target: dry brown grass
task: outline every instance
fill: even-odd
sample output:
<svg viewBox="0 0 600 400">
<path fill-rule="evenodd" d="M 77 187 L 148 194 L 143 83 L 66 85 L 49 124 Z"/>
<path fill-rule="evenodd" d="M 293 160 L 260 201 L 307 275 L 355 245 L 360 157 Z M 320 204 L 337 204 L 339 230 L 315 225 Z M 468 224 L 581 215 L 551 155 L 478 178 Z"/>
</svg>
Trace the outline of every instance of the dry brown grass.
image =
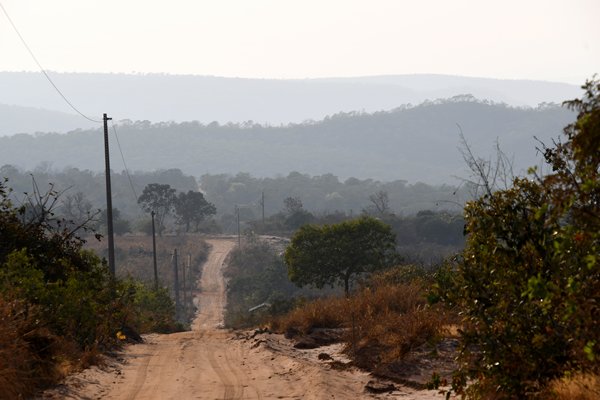
<svg viewBox="0 0 600 400">
<path fill-rule="evenodd" d="M 17 398 L 20 396 L 30 394 L 28 387 L 30 379 L 30 361 L 32 355 L 28 348 L 27 344 L 23 339 L 21 333 L 29 323 L 26 318 L 21 316 L 23 312 L 22 305 L 16 302 L 10 302 L 0 298 L 0 398 Z"/>
<path fill-rule="evenodd" d="M 39 325 L 40 321 L 36 307 L 29 305 L 19 300 L 10 300 L 0 297 L 0 399 L 11 399 L 26 398 L 33 395 L 40 389 L 55 383 L 74 371 L 83 369 L 93 364 L 98 364 L 99 351 L 95 349 L 87 350 L 82 352 L 75 343 L 53 335 L 49 330 Z"/>
<path fill-rule="evenodd" d="M 596 400 L 600 399 L 600 375 L 594 374 L 577 374 L 576 376 L 556 380 L 551 383 L 541 398 L 561 400 Z"/>
<path fill-rule="evenodd" d="M 373 289 L 364 289 L 351 298 L 351 318 L 354 318 L 354 330 L 351 326 L 351 337 L 355 343 L 349 343 L 349 348 L 355 352 L 355 362 L 360 366 L 376 367 L 381 364 L 389 363 L 402 358 L 411 350 L 425 343 L 437 340 L 445 323 L 445 315 L 438 310 L 427 305 L 421 286 L 417 284 L 381 285 Z"/>
<path fill-rule="evenodd" d="M 32 395 L 37 389 L 53 382 L 63 376 L 60 369 L 50 359 L 61 350 L 62 343 L 45 328 L 38 326 L 38 320 L 35 315 L 36 309 L 18 300 L 10 300 L 0 297 L 0 399 L 11 399 L 22 398 Z"/>
<path fill-rule="evenodd" d="M 152 249 L 152 237 L 147 235 L 115 236 L 115 247 L 117 270 L 118 276 L 123 277 L 131 276 L 135 279 L 151 283 L 154 279 Z M 171 286 L 173 279 L 172 256 L 174 248 L 178 250 L 179 264 L 187 263 L 187 257 L 191 254 L 192 266 L 197 269 L 205 259 L 208 252 L 208 246 L 200 235 L 194 234 L 174 236 L 164 236 L 156 238 L 158 274 L 160 283 L 165 286 Z M 90 238 L 84 247 L 94 250 L 100 257 L 106 257 L 107 242 L 104 238 L 101 242 Z"/>
<path fill-rule="evenodd" d="M 293 310 L 285 315 L 274 319 L 271 324 L 272 329 L 278 331 L 284 331 L 292 329 L 298 331 L 303 334 L 306 334 L 317 328 L 338 328 L 347 326 L 347 312 L 348 304 L 346 299 L 337 297 L 320 299 L 303 304 Z"/>
<path fill-rule="evenodd" d="M 373 288 L 365 288 L 354 293 L 348 298 L 337 297 L 317 300 L 300 306 L 288 314 L 272 322 L 272 329 L 280 331 L 295 330 L 305 334 L 317 328 L 346 328 L 345 339 L 347 346 L 347 352 L 351 355 L 358 366 L 373 369 L 382 364 L 389 363 L 401 358 L 409 351 L 425 343 L 436 341 L 448 323 L 448 319 L 440 309 L 430 307 L 426 301 L 422 287 L 417 283 L 407 284 L 381 284 Z"/>
</svg>

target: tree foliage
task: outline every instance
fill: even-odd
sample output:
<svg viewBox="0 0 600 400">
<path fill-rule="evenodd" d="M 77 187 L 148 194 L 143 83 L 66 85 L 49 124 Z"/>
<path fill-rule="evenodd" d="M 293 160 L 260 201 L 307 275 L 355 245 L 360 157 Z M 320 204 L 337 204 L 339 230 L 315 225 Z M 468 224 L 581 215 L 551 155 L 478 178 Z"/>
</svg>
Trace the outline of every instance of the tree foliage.
<svg viewBox="0 0 600 400">
<path fill-rule="evenodd" d="M 205 199 L 203 193 L 191 190 L 186 193 L 183 192 L 179 193 L 175 202 L 175 212 L 178 218 L 177 223 L 185 226 L 185 231 L 189 232 L 191 226 L 193 223 L 195 231 L 198 231 L 200 223 L 204 221 L 209 216 L 216 214 L 216 207 Z"/>
<path fill-rule="evenodd" d="M 172 212 L 177 200 L 176 194 L 176 190 L 172 188 L 169 184 L 150 183 L 144 189 L 142 195 L 138 198 L 138 202 L 146 212 L 154 212 L 156 217 L 157 229 L 160 236 L 165 228 L 165 218 Z"/>
<path fill-rule="evenodd" d="M 583 99 L 566 102 L 567 106 L 578 112 L 577 121 L 565 128 L 566 140 L 544 149 L 544 157 L 553 169 L 548 175 L 531 179 L 516 178 L 511 188 L 487 193 L 479 199 L 470 203 L 465 207 L 467 243 L 462 262 L 457 267 L 456 289 L 448 293 L 448 300 L 460 306 L 464 313 L 463 362 L 458 387 L 469 378 L 478 379 L 470 391 L 480 393 L 492 390 L 507 398 L 532 398 L 548 381 L 570 372 L 598 370 L 600 331 L 597 324 L 600 311 L 600 82 L 592 81 L 584 85 L 585 95 Z"/>
<path fill-rule="evenodd" d="M 352 280 L 362 274 L 371 272 L 391 266 L 397 259 L 395 249 L 395 237 L 389 226 L 376 219 L 369 217 L 363 217 L 358 219 L 346 221 L 336 224 L 319 226 L 313 225 L 304 225 L 295 234 L 285 252 L 285 261 L 288 266 L 288 273 L 290 280 L 300 286 L 310 284 L 320 288 L 327 285 L 343 284 L 346 294 L 348 294 Z"/>
</svg>

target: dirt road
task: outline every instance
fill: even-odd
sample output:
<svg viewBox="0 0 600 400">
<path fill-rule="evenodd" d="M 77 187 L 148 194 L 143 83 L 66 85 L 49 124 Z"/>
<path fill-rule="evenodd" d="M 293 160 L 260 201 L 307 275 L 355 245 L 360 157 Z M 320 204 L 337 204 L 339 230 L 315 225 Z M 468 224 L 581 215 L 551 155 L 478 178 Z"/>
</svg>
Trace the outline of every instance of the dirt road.
<svg viewBox="0 0 600 400">
<path fill-rule="evenodd" d="M 70 398 L 75 399 L 178 399 L 348 399 L 374 398 L 364 392 L 364 385 L 369 379 L 368 374 L 357 371 L 335 371 L 316 359 L 319 352 L 324 351 L 334 354 L 340 347 L 309 351 L 297 351 L 279 335 L 263 335 L 252 337 L 245 333 L 233 333 L 221 328 L 225 296 L 225 285 L 222 274 L 222 266 L 227 255 L 235 243 L 229 240 L 211 239 L 212 250 L 204 267 L 202 277 L 199 283 L 200 291 L 197 301 L 199 311 L 192 325 L 192 331 L 166 335 L 148 335 L 146 343 L 127 347 L 121 360 L 107 369 L 93 368 L 71 377 L 60 387 L 45 393 L 44 399 Z M 385 398 L 422 399 L 434 398 L 431 392 L 417 392 L 408 389 L 385 395 Z"/>
</svg>

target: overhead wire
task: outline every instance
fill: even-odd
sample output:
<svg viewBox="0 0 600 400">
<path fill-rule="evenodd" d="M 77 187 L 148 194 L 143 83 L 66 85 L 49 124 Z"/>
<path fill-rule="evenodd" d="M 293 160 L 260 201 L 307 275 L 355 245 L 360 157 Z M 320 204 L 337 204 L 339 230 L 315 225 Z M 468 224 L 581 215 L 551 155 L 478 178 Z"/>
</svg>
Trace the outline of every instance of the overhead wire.
<svg viewBox="0 0 600 400">
<path fill-rule="evenodd" d="M 51 85 L 69 107 L 82 117 L 94 123 L 103 123 L 103 121 L 92 118 L 82 112 L 70 101 L 54 82 L 37 58 L 24 38 L 1 2 L 0 3 L 0 7 L 15 32 L 30 55 L 42 73 Z M 128 169 L 116 129 L 114 124 L 111 119 L 112 128 L 123 163 L 128 181 L 136 202 L 141 210 L 141 206 L 137 202 L 138 198 L 139 198 Z"/>
<path fill-rule="evenodd" d="M 4 6 L 0 2 L 0 7 L 8 20 L 10 24 L 20 39 L 22 43 L 33 59 L 45 77 L 52 86 L 65 102 L 77 113 L 82 117 L 92 122 L 98 123 L 102 123 L 102 121 L 91 118 L 86 115 L 77 108 L 62 92 L 54 82 L 46 71 L 33 52 L 18 29 L 8 13 Z"/>
<path fill-rule="evenodd" d="M 135 198 L 137 205 L 138 196 L 130 174 L 125 159 L 119 139 L 115 125 L 111 119 L 111 124 L 112 128 L 116 141 L 123 163 L 125 170 L 126 175 L 128 179 L 130 187 Z M 141 205 L 140 208 L 141 210 Z"/>
<path fill-rule="evenodd" d="M 63 93 L 54 82 L 37 58 L 22 35 L 5 8 L 0 1 L 0 7 L 15 32 L 30 55 L 40 70 L 51 85 L 60 96 L 66 103 L 66 104 L 82 117 L 94 123 L 103 123 L 103 121 L 94 119 L 81 112 Z M 137 203 L 138 196 L 126 163 L 126 162 L 115 126 L 111 119 L 111 125 L 123 163 L 130 187 Z"/>
</svg>

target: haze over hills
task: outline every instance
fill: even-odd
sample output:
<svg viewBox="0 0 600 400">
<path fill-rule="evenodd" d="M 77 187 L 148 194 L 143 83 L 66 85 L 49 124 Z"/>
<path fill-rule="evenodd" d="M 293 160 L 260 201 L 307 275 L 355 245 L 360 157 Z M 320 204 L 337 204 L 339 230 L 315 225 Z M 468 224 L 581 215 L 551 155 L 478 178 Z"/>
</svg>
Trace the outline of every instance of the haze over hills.
<svg viewBox="0 0 600 400">
<path fill-rule="evenodd" d="M 458 96 L 451 99 L 376 113 L 340 113 L 316 122 L 271 127 L 250 123 L 221 125 L 215 122 L 208 124 L 193 122 L 152 124 L 148 121 L 122 122 L 117 127 L 122 148 L 131 170 L 150 170 L 176 168 L 193 175 L 246 172 L 261 177 L 298 171 L 314 175 L 331 173 L 343 179 L 350 177 L 369 178 L 387 181 L 402 179 L 412 182 L 420 181 L 431 184 L 457 183 L 455 176 L 465 176 L 465 165 L 457 148 L 460 144 L 458 123 L 477 155 L 488 157 L 493 150 L 494 143 L 497 139 L 507 155 L 514 156 L 516 174 L 539 162 L 534 136 L 547 143 L 561 134 L 562 128 L 575 118 L 573 112 L 558 106 L 547 106 L 536 108 L 520 108 L 477 100 L 471 96 Z M 75 131 L 67 134 L 19 135 L 0 138 L 0 164 L 11 164 L 30 170 L 44 160 L 58 169 L 68 166 L 99 171 L 103 168 L 103 143 L 100 129 Z M 113 169 L 118 171 L 123 168 L 113 139 Z"/>
<path fill-rule="evenodd" d="M 81 111 L 99 119 L 104 111 L 117 120 L 146 120 L 154 122 L 171 121 L 179 122 L 196 120 L 207 124 L 215 120 L 220 123 L 252 121 L 275 125 L 322 119 L 335 113 L 357 111 L 373 112 L 393 109 L 403 104 L 419 104 L 424 101 L 464 94 L 516 106 L 536 106 L 540 103 L 560 102 L 580 95 L 580 89 L 574 85 L 541 81 L 505 80 L 439 75 L 399 75 L 366 77 L 286 80 L 230 78 L 206 76 L 152 74 L 51 73 L 53 80 Z M 77 123 L 72 112 L 40 73 L 26 72 L 0 72 L 0 104 L 5 104 L 0 109 L 0 135 L 37 131 L 64 132 L 77 128 L 88 128 L 94 125 L 81 117 Z M 5 105 L 25 107 L 30 109 L 9 108 Z"/>
<path fill-rule="evenodd" d="M 68 113 L 39 108 L 0 104 L 0 136 L 10 134 L 25 133 L 48 132 L 65 132 L 77 129 L 83 127 L 91 127 L 96 124 L 84 120 L 79 116 Z"/>
</svg>

